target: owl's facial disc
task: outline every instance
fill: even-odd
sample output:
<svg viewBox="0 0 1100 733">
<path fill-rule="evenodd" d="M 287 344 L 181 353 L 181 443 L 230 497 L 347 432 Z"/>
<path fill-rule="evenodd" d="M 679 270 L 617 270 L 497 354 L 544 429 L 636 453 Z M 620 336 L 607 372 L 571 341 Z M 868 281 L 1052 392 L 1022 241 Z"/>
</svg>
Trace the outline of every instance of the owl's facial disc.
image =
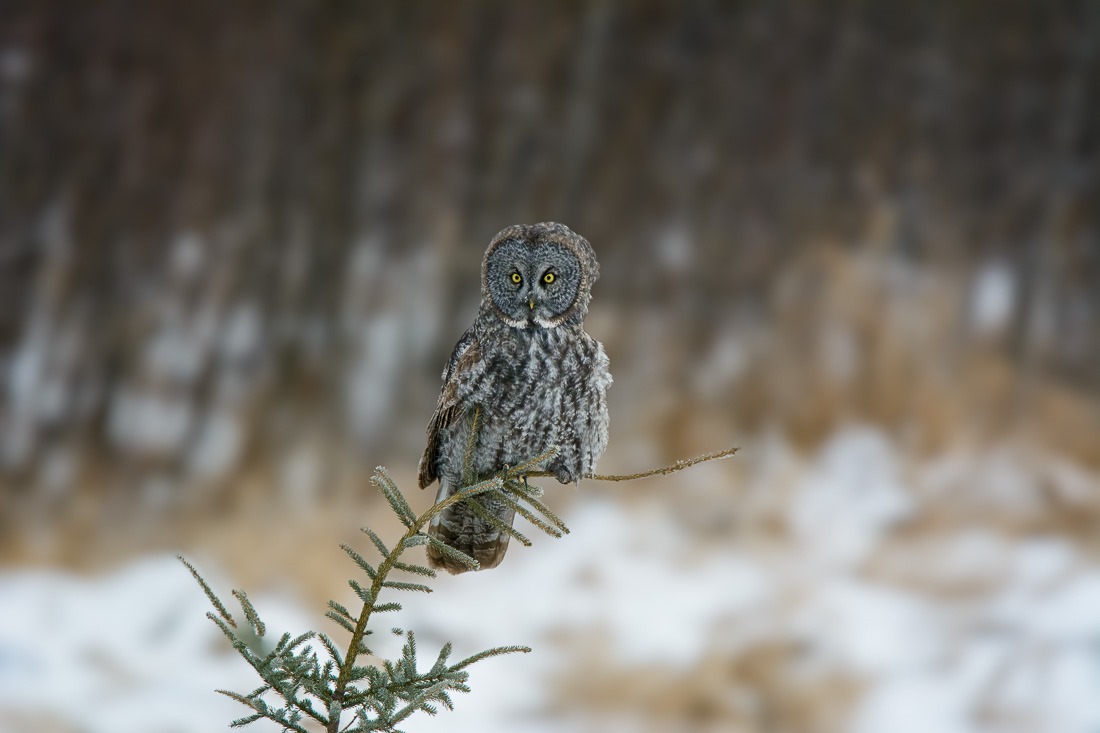
<svg viewBox="0 0 1100 733">
<path fill-rule="evenodd" d="M 532 327 L 553 328 L 562 324 L 577 295 L 580 277 L 580 272 L 576 258 L 568 249 L 557 243 L 542 243 L 532 244 L 518 239 L 501 243 L 490 259 L 486 273 L 493 306 L 504 322 L 515 328 L 527 328 Z"/>
</svg>

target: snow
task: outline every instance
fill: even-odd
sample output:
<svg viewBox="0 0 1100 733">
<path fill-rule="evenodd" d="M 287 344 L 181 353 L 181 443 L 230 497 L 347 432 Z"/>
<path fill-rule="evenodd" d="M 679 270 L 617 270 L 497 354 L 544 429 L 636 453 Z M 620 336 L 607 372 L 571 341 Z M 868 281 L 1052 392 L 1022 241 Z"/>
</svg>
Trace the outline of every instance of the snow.
<svg viewBox="0 0 1100 733">
<path fill-rule="evenodd" d="M 263 317 L 261 309 L 255 304 L 246 302 L 235 305 L 220 330 L 218 347 L 222 358 L 231 362 L 243 362 L 259 353 L 262 347 Z"/>
<path fill-rule="evenodd" d="M 1015 309 L 1017 297 L 1015 279 L 1009 263 L 1002 261 L 993 261 L 986 264 L 977 272 L 972 287 L 970 308 L 973 327 L 980 334 L 995 335 L 1006 329 Z"/>
<path fill-rule="evenodd" d="M 204 617 L 210 605 L 188 573 L 172 556 L 158 556 L 142 560 L 100 577 L 88 578 L 48 571 L 9 572 L 0 577 L 0 606 L 3 610 L 3 623 L 0 627 L 0 731 L 6 731 L 2 710 L 49 711 L 82 732 L 117 731 L 179 732 L 221 729 L 242 713 L 239 705 L 213 692 L 214 688 L 254 689 L 255 679 L 239 657 L 219 643 L 220 632 Z M 308 629 L 309 619 L 288 602 L 260 597 L 256 599 L 273 628 Z"/>
<path fill-rule="evenodd" d="M 143 453 L 163 455 L 171 453 L 181 448 L 190 432 L 194 419 L 194 409 L 191 402 L 183 395 L 168 395 L 152 391 L 140 391 L 121 387 L 112 398 L 108 424 L 109 435 L 115 445 L 124 446 Z"/>
<path fill-rule="evenodd" d="M 244 430 L 240 420 L 233 414 L 221 408 L 215 407 L 204 415 L 188 451 L 188 464 L 197 478 L 211 480 L 221 478 L 234 466 L 244 449 Z"/>
<path fill-rule="evenodd" d="M 888 529 L 911 514 L 914 509 L 912 499 L 902 485 L 898 474 L 897 459 L 884 436 L 869 429 L 851 429 L 832 439 L 821 452 L 818 469 L 804 475 L 792 507 L 791 520 L 806 546 L 816 548 L 812 558 L 819 563 L 853 564 L 872 552 Z"/>
<path fill-rule="evenodd" d="M 489 573 L 442 578 L 435 587 L 448 601 L 442 603 L 436 595 L 413 599 L 405 604 L 411 628 L 444 629 L 453 636 L 462 635 L 482 646 L 524 642 L 532 633 L 550 637 L 564 630 L 592 627 L 606 630 L 605 638 L 621 659 L 629 663 L 658 662 L 685 666 L 698 659 L 708 645 L 710 625 L 721 617 L 746 607 L 765 593 L 769 582 L 760 569 L 732 552 L 718 553 L 697 564 L 686 565 L 676 559 L 685 550 L 686 538 L 670 531 L 654 513 L 628 516 L 606 499 L 592 499 L 567 520 L 572 533 L 561 540 L 536 542 L 544 551 L 513 549 L 518 561 L 507 563 Z M 477 608 L 477 627 L 471 631 L 468 617 L 454 614 L 453 608 Z M 514 636 L 502 634 L 514 629 Z"/>
<path fill-rule="evenodd" d="M 456 712 L 416 717 L 405 726 L 412 733 L 493 731 L 661 730 L 645 711 L 615 710 L 596 720 L 583 709 L 560 710 L 551 680 L 596 674 L 577 655 L 577 645 L 592 647 L 615 670 L 646 666 L 688 675 L 707 654 L 734 658 L 757 639 L 791 639 L 805 647 L 814 675 L 833 671 L 860 681 L 860 691 L 842 729 L 854 733 L 981 733 L 1012 730 L 1084 733 L 1100 728 L 1100 569 L 1090 552 L 1068 535 L 1016 535 L 992 522 L 961 527 L 909 545 L 896 535 L 900 524 L 919 515 L 924 502 L 961 501 L 965 490 L 991 508 L 1000 492 L 1008 517 L 1030 505 L 1014 503 L 1036 474 L 1071 476 L 1075 487 L 1100 484 L 1085 470 L 1021 465 L 1009 482 L 1004 450 L 909 464 L 888 437 L 868 428 L 840 431 L 815 456 L 803 457 L 779 444 L 761 449 L 759 476 L 746 478 L 744 513 L 766 513 L 769 500 L 784 508 L 788 525 L 780 539 L 756 544 L 736 534 L 705 543 L 681 525 L 662 498 L 645 495 L 627 503 L 585 488 L 565 517 L 573 532 L 559 541 L 535 535 L 535 548 L 514 547 L 503 565 L 489 572 L 440 577 L 432 595 L 406 594 L 404 611 L 380 618 L 379 631 L 393 626 L 415 630 L 425 662 L 448 640 L 456 642 L 455 659 L 495 645 L 528 644 L 534 653 L 489 659 L 471 668 L 471 694 L 455 696 Z M 186 571 L 172 558 L 158 555 L 93 578 L 39 570 L 0 573 L 0 730 L 6 733 L 4 712 L 45 712 L 89 732 L 218 731 L 243 710 L 213 689 L 253 690 L 256 679 L 204 616 L 209 605 Z M 253 590 L 252 599 L 274 634 L 314 628 L 334 632 L 318 610 Z M 906 579 L 917 571 L 952 588 L 973 589 L 945 594 Z M 381 632 L 372 646 L 386 657 L 396 654 L 402 638 Z M 232 584 L 204 568 L 224 598 Z M 887 555 L 901 557 L 891 565 L 875 564 Z M 688 493 L 696 485 L 684 480 L 676 489 Z"/>
</svg>

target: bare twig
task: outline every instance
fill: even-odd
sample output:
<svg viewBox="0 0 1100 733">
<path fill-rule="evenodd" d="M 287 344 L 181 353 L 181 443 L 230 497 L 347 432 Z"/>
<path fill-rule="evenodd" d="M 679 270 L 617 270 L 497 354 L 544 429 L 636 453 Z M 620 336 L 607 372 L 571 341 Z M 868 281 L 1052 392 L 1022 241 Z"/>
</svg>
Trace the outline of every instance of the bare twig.
<svg viewBox="0 0 1100 733">
<path fill-rule="evenodd" d="M 628 481 L 660 475 L 668 475 L 704 462 L 722 459 L 733 455 L 740 449 L 730 448 L 719 452 L 706 454 L 689 459 L 681 459 L 670 465 L 642 472 L 630 474 L 590 474 L 583 477 L 587 479 L 601 481 Z M 539 472 L 528 472 L 527 477 L 543 477 L 556 475 L 549 472 L 543 471 Z"/>
</svg>

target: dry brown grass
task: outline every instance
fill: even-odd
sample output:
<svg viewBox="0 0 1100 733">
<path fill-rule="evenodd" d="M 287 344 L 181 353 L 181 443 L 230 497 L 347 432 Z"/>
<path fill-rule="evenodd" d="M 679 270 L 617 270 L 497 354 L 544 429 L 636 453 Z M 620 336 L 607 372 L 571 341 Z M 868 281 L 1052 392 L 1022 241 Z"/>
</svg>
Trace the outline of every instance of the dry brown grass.
<svg viewBox="0 0 1100 733">
<path fill-rule="evenodd" d="M 571 670 L 556 680 L 554 701 L 560 710 L 581 711 L 594 720 L 630 721 L 633 731 L 680 731 L 761 733 L 765 731 L 832 731 L 842 729 L 853 702 L 859 697 L 861 681 L 836 669 L 816 669 L 806 663 L 807 650 L 789 639 L 759 639 L 747 647 L 734 650 L 717 647 L 686 670 L 663 664 L 624 665 L 615 661 L 604 637 L 594 635 L 562 641 L 570 647 Z"/>
<path fill-rule="evenodd" d="M 1003 335 L 981 336 L 969 333 L 967 306 L 968 284 L 960 275 L 922 271 L 877 251 L 821 247 L 792 263 L 772 302 L 773 319 L 747 340 L 751 353 L 746 373 L 730 390 L 729 401 L 719 406 L 701 406 L 705 413 L 716 407 L 747 431 L 775 425 L 799 446 L 812 448 L 845 423 L 864 422 L 885 427 L 916 455 L 930 455 L 975 439 L 986 444 L 1019 433 L 1057 453 L 1090 466 L 1100 466 L 1100 396 L 1062 384 L 1033 366 L 1027 371 L 1008 357 Z"/>
</svg>

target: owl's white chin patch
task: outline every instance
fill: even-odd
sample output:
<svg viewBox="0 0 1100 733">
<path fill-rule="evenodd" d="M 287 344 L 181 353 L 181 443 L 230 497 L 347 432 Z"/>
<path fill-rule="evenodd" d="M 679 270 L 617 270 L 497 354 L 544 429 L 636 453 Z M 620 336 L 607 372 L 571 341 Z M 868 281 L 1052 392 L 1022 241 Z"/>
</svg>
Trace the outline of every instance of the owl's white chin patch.
<svg viewBox="0 0 1100 733">
<path fill-rule="evenodd" d="M 536 323 L 540 326 L 544 328 L 549 329 L 557 327 L 561 323 L 560 319 L 546 319 L 536 316 L 534 319 Z"/>
<path fill-rule="evenodd" d="M 516 328 L 525 329 L 529 326 L 528 321 L 510 318 L 501 314 L 501 318 L 508 326 Z"/>
</svg>

